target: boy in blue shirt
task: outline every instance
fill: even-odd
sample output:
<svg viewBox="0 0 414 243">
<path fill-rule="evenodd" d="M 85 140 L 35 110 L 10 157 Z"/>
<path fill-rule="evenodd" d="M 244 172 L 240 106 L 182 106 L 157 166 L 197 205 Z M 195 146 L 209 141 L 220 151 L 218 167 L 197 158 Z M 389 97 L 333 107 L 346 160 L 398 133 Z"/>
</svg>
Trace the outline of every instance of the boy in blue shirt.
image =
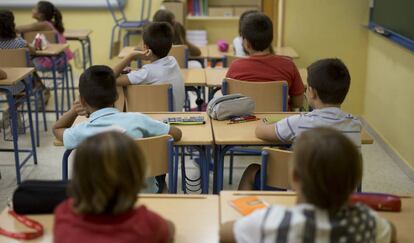
<svg viewBox="0 0 414 243">
<path fill-rule="evenodd" d="M 127 134 L 135 139 L 169 134 L 177 141 L 181 139 L 181 131 L 177 128 L 153 119 L 141 113 L 121 112 L 113 106 L 118 97 L 116 89 L 116 80 L 112 69 L 106 66 L 100 65 L 90 66 L 80 77 L 79 86 L 80 100 L 75 102 L 71 109 L 65 113 L 53 126 L 53 132 L 56 138 L 64 143 L 65 149 L 74 149 L 84 140 L 88 137 L 98 133 L 110 130 L 116 130 Z M 72 126 L 78 115 L 90 117 L 87 121 Z"/>
</svg>

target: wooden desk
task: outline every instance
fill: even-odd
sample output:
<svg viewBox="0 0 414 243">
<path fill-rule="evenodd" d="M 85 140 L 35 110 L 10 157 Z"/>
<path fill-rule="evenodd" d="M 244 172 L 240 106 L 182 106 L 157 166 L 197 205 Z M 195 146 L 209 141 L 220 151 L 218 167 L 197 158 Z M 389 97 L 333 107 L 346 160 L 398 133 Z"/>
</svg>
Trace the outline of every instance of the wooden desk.
<svg viewBox="0 0 414 243">
<path fill-rule="evenodd" d="M 92 30 L 88 29 L 70 29 L 65 31 L 64 35 L 67 40 L 71 41 L 79 41 L 81 45 L 82 51 L 82 62 L 84 71 L 87 67 L 92 65 L 91 44 L 89 36 L 92 32 Z"/>
<path fill-rule="evenodd" d="M 219 242 L 219 196 L 211 195 L 202 196 L 198 195 L 170 195 L 148 194 L 141 194 L 138 200 L 138 205 L 145 205 L 150 209 L 158 213 L 163 217 L 172 221 L 175 225 L 175 242 L 190 243 L 194 242 L 207 243 Z M 30 215 L 29 217 L 40 222 L 44 227 L 45 233 L 42 237 L 32 241 L 26 242 L 36 242 L 40 243 L 53 242 L 53 227 L 54 215 Z M 0 214 L 0 227 L 16 232 L 24 231 L 28 230 L 7 213 L 7 208 Z M 0 236 L 0 242 L 21 242 L 19 241 Z"/>
<path fill-rule="evenodd" d="M 208 56 L 211 59 L 220 59 L 224 57 L 226 55 L 233 55 L 233 48 L 230 44 L 227 52 L 223 52 L 219 51 L 217 45 L 215 44 L 210 44 L 207 46 Z M 299 58 L 299 56 L 297 52 L 291 47 L 273 47 L 274 50 L 276 55 L 286 56 L 294 59 Z"/>
<path fill-rule="evenodd" d="M 255 136 L 255 129 L 260 121 L 256 121 L 229 125 L 227 121 L 222 121 L 212 120 L 212 124 L 215 141 L 216 144 L 223 145 L 271 145 L 271 142 L 266 142 L 260 139 Z M 277 113 L 258 113 L 254 114 L 259 118 L 272 117 L 280 117 L 280 119 L 286 118 L 291 115 L 300 114 L 293 112 L 279 112 Z M 361 144 L 372 144 L 373 140 L 366 131 L 362 128 L 361 135 Z"/>
<path fill-rule="evenodd" d="M 92 30 L 88 29 L 67 29 L 69 30 L 65 30 L 64 35 L 67 40 L 84 40 L 88 39 L 89 36 L 92 32 Z"/>
<path fill-rule="evenodd" d="M 20 170 L 33 155 L 34 164 L 37 164 L 37 159 L 34 129 L 33 123 L 30 97 L 32 94 L 32 83 L 28 76 L 32 74 L 35 69 L 30 67 L 23 67 L 19 68 L 11 67 L 3 67 L 0 69 L 4 70 L 7 75 L 6 79 L 0 81 L 0 93 L 4 93 L 6 95 L 7 103 L 11 120 L 11 132 L 13 141 L 13 145 L 12 149 L 8 148 L 0 149 L 3 152 L 13 152 L 15 161 L 16 173 L 16 180 L 18 184 L 21 182 L 21 177 Z M 29 119 L 29 125 L 31 148 L 29 149 L 21 149 L 18 142 L 19 138 L 17 131 L 17 104 L 22 104 L 23 102 L 17 103 L 15 95 L 24 91 L 25 93 L 24 99 L 27 105 L 27 115 Z M 25 157 L 21 158 L 20 153 L 24 153 Z"/>
<path fill-rule="evenodd" d="M 183 76 L 185 84 L 185 86 L 205 86 L 206 84 L 206 76 L 204 70 L 205 69 L 195 68 L 193 69 L 180 69 L 181 73 Z"/>
<path fill-rule="evenodd" d="M 289 57 L 293 59 L 299 58 L 299 56 L 297 52 L 291 47 L 273 47 L 276 55 L 285 56 Z"/>
<path fill-rule="evenodd" d="M 296 204 L 296 194 L 293 192 L 263 192 L 241 191 L 220 191 L 220 220 L 221 224 L 230 221 L 236 220 L 242 217 L 242 215 L 229 205 L 229 201 L 245 196 L 253 196 L 255 195 L 267 202 L 271 204 L 278 204 L 290 207 Z M 413 229 L 412 224 L 414 216 L 414 197 L 405 197 L 401 198 L 402 202 L 402 212 L 377 212 L 383 217 L 389 220 L 395 225 L 397 232 L 397 242 L 412 242 L 412 231 Z"/>
<path fill-rule="evenodd" d="M 0 80 L 0 86 L 9 86 L 17 84 L 19 82 L 24 79 L 29 75 L 34 72 L 35 69 L 30 67 L 24 67 L 20 68 L 16 67 L 1 67 L 1 69 L 5 71 L 7 75 L 7 78 L 2 80 Z"/>
<path fill-rule="evenodd" d="M 69 47 L 69 44 L 48 44 L 46 48 L 43 50 L 36 50 L 36 52 L 32 55 L 35 56 L 56 56 L 63 52 L 65 49 Z"/>
</svg>

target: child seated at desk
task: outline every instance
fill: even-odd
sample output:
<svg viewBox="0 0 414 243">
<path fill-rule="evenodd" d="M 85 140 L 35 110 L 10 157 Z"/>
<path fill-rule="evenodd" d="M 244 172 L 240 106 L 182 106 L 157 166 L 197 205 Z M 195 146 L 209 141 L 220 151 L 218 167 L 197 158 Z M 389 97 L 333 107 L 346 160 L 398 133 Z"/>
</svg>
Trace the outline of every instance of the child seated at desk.
<svg viewBox="0 0 414 243">
<path fill-rule="evenodd" d="M 265 209 L 258 210 L 247 216 L 235 222 L 229 222 L 223 225 L 221 230 L 222 242 L 304 242 L 369 242 L 386 243 L 396 239 L 394 226 L 363 204 L 348 204 L 348 200 L 351 194 L 361 182 L 363 170 L 361 154 L 349 138 L 334 129 L 325 127 L 319 127 L 301 133 L 294 145 L 293 160 L 290 164 L 289 175 L 292 188 L 297 192 L 297 204 L 290 208 L 279 205 L 273 205 Z"/>
<path fill-rule="evenodd" d="M 171 242 L 174 234 L 174 225 L 157 214 L 143 206 L 135 207 L 139 192 L 145 185 L 146 164 L 143 159 L 141 151 L 137 149 L 136 143 L 130 137 L 118 132 L 106 132 L 87 138 L 77 149 L 74 157 L 73 172 L 73 177 L 69 185 L 69 194 L 70 198 L 60 204 L 55 210 L 54 235 L 54 242 L 58 243 L 73 242 L 117 242 L 122 243 L 149 242 Z"/>
<path fill-rule="evenodd" d="M 122 86 L 126 86 L 132 84 L 162 84 L 167 83 L 172 84 L 174 103 L 174 111 L 182 111 L 184 106 L 185 94 L 184 80 L 177 62 L 173 56 L 167 56 L 172 46 L 173 34 L 172 28 L 169 23 L 161 22 L 159 23 L 155 22 L 149 24 L 144 28 L 143 35 L 143 51 L 135 51 L 126 56 L 124 59 L 113 68 L 115 75 L 118 76 L 134 59 L 149 60 L 151 63 L 144 65 L 141 69 L 122 75 L 117 78 L 117 85 Z"/>
<path fill-rule="evenodd" d="M 66 149 L 75 149 L 86 138 L 101 132 L 111 130 L 116 130 L 127 134 L 135 139 L 146 137 L 157 136 L 166 134 L 170 134 L 176 141 L 181 139 L 181 130 L 177 128 L 153 119 L 141 113 L 121 112 L 113 106 L 118 97 L 115 78 L 112 69 L 106 66 L 96 65 L 90 67 L 80 76 L 79 85 L 80 101 L 76 101 L 70 110 L 63 115 L 53 126 L 53 133 L 58 140 L 63 142 Z M 147 192 L 157 192 L 155 180 L 152 180 L 147 186 Z M 88 120 L 79 124 L 73 125 L 78 115 L 83 116 L 88 116 Z"/>
<path fill-rule="evenodd" d="M 47 1 L 39 1 L 36 6 L 32 10 L 32 17 L 38 21 L 31 24 L 19 26 L 16 27 L 17 32 L 23 34 L 27 32 L 42 31 L 53 31 L 57 36 L 57 42 L 61 44 L 67 43 L 63 34 L 65 29 L 64 29 L 62 17 L 61 12 L 51 3 Z M 52 59 L 45 57 L 37 57 L 32 60 L 38 71 L 49 71 L 52 67 Z M 73 58 L 73 54 L 68 47 L 65 51 L 65 57 L 68 62 Z M 64 63 L 62 60 L 58 60 L 57 67 L 62 68 Z"/>
<path fill-rule="evenodd" d="M 308 85 L 306 95 L 309 105 L 315 109 L 313 111 L 305 114 L 293 115 L 281 120 L 274 124 L 268 124 L 262 123 L 257 126 L 256 131 L 256 136 L 264 141 L 278 142 L 282 144 L 291 144 L 300 133 L 314 127 L 321 126 L 326 126 L 334 128 L 340 131 L 350 138 L 358 149 L 361 147 L 361 124 L 359 120 L 351 115 L 341 110 L 341 106 L 348 92 L 350 85 L 350 75 L 348 70 L 344 63 L 338 59 L 323 59 L 311 64 L 308 68 Z M 239 186 L 239 190 L 258 190 L 260 187 L 260 165 L 256 164 L 251 164 L 244 172 Z M 268 190 L 274 190 L 277 188 L 267 187 Z"/>
<path fill-rule="evenodd" d="M 196 57 L 201 55 L 201 51 L 198 47 L 191 43 L 187 40 L 185 27 L 180 23 L 175 21 L 175 17 L 173 13 L 170 11 L 165 9 L 161 9 L 156 12 L 153 17 L 153 22 L 165 22 L 170 23 L 172 27 L 173 25 L 174 33 L 173 44 L 176 45 L 186 45 L 188 48 L 189 56 Z"/>
<path fill-rule="evenodd" d="M 303 94 L 305 90 L 298 69 L 290 58 L 272 54 L 269 49 L 273 39 L 273 25 L 269 17 L 261 13 L 257 12 L 248 14 L 241 23 L 241 35 L 244 49 L 248 52 L 249 57 L 236 60 L 231 64 L 225 77 L 239 80 L 248 81 L 286 81 L 288 85 L 289 104 L 291 109 L 302 107 L 303 99 Z"/>
</svg>

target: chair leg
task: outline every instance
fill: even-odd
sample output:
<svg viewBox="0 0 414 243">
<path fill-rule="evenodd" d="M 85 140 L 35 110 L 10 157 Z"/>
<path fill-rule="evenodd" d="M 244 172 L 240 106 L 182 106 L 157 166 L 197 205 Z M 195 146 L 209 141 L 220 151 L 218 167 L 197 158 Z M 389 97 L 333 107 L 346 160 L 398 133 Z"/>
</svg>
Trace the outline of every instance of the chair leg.
<svg viewBox="0 0 414 243">
<path fill-rule="evenodd" d="M 110 52 L 109 57 L 111 59 L 113 54 L 112 51 L 112 46 L 114 42 L 114 37 L 115 31 L 117 27 L 117 25 L 114 25 L 111 32 L 110 48 Z"/>
<path fill-rule="evenodd" d="M 34 94 L 35 113 L 35 126 L 36 140 L 36 144 L 38 148 L 40 145 L 39 125 L 39 119 L 38 98 L 38 91 L 35 91 Z M 43 95 L 41 94 L 40 94 L 41 96 Z M 40 92 L 42 92 L 41 90 Z M 42 103 L 42 100 L 41 101 Z"/>
<path fill-rule="evenodd" d="M 44 127 L 44 131 L 47 131 L 47 124 L 46 115 L 45 104 L 44 99 L 43 92 L 44 91 L 40 90 L 40 96 L 42 108 L 42 112 Z"/>
</svg>

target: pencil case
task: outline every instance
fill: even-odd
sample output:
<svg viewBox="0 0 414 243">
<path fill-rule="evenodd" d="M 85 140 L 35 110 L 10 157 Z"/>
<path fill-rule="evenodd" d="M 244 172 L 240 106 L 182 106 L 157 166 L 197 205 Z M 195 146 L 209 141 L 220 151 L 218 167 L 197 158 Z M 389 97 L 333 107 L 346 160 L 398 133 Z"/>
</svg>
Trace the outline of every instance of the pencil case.
<svg viewBox="0 0 414 243">
<path fill-rule="evenodd" d="M 353 203 L 358 203 L 356 202 L 362 203 L 377 211 L 385 211 L 400 212 L 401 210 L 401 201 L 400 197 L 394 195 L 379 193 L 353 193 L 350 198 L 350 202 Z"/>
</svg>

